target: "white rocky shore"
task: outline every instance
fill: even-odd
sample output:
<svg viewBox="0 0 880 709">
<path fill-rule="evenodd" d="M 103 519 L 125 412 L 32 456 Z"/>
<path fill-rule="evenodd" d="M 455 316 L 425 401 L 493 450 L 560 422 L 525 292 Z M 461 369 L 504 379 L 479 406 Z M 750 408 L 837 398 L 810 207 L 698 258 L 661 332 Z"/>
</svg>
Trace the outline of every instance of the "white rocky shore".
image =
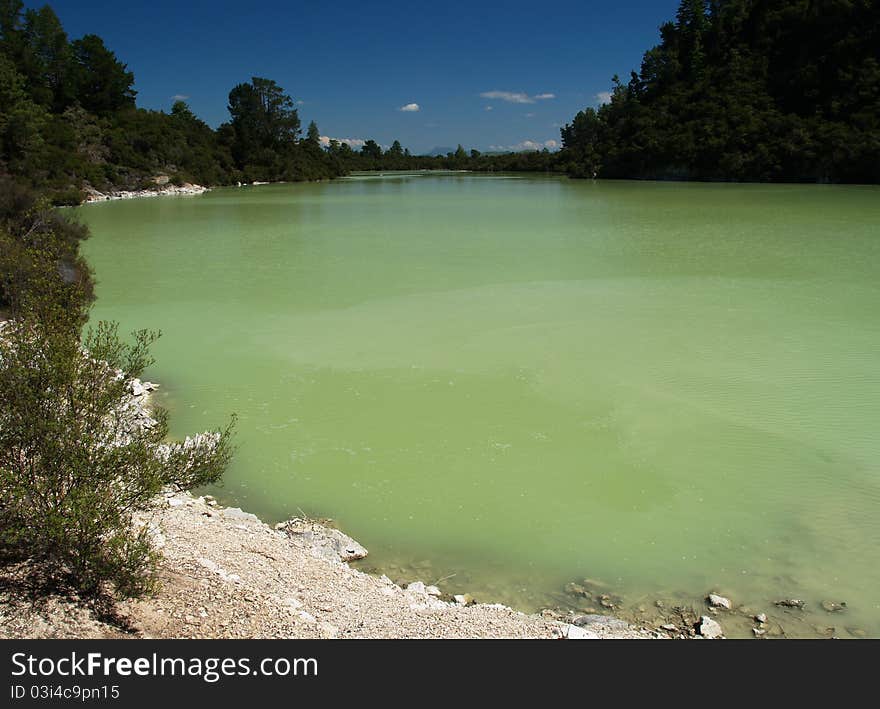
<svg viewBox="0 0 880 709">
<path fill-rule="evenodd" d="M 185 183 L 179 186 L 167 183 L 158 185 L 154 188 L 135 190 L 125 190 L 103 193 L 93 189 L 87 191 L 84 203 L 90 203 L 108 201 L 167 196 L 183 196 L 200 195 L 210 191 L 210 188 L 195 184 Z"/>
</svg>

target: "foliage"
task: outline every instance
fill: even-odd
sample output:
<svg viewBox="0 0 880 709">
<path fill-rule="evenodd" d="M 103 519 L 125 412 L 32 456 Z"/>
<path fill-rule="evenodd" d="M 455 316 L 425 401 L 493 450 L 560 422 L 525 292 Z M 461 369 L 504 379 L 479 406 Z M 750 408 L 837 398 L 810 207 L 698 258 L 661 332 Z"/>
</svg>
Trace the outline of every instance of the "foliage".
<svg viewBox="0 0 880 709">
<path fill-rule="evenodd" d="M 115 326 L 102 323 L 82 341 L 67 309 L 45 299 L 5 325 L 0 338 L 0 547 L 7 558 L 27 560 L 59 583 L 67 582 L 84 593 L 96 594 L 110 587 L 122 596 L 138 595 L 152 588 L 156 559 L 147 527 L 135 525 L 134 514 L 148 510 L 157 494 L 168 485 L 190 487 L 216 481 L 229 461 L 231 428 L 184 443 L 165 443 L 168 430 L 166 412 L 154 409 L 151 422 L 139 418 L 131 406 L 127 377 L 136 376 L 152 362 L 147 349 L 157 335 L 143 331 L 135 333 L 132 345 L 120 342 Z"/>
<path fill-rule="evenodd" d="M 85 322 L 87 309 L 93 298 L 93 283 L 90 269 L 78 251 L 80 242 L 88 237 L 87 230 L 81 225 L 71 221 L 36 197 L 34 193 L 7 177 L 0 176 L 0 305 L 8 307 L 13 316 L 19 316 L 42 302 L 51 302 L 63 306 L 73 322 L 81 324 Z"/>
<path fill-rule="evenodd" d="M 682 0 L 675 20 L 660 27 L 661 43 L 645 53 L 639 74 L 634 73 L 625 85 L 615 76 L 610 102 L 581 112 L 562 131 L 564 148 L 561 160 L 573 176 L 731 180 L 769 180 L 877 183 L 880 173 L 880 3 L 865 0 Z"/>
</svg>

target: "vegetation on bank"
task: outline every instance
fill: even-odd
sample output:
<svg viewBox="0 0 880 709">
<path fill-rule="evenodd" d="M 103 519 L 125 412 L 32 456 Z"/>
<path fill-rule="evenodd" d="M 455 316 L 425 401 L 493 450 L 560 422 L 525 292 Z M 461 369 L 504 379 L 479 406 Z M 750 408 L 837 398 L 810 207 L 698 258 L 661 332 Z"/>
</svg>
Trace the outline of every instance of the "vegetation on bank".
<svg viewBox="0 0 880 709">
<path fill-rule="evenodd" d="M 563 146 L 560 161 L 572 176 L 620 178 L 880 183 L 880 4 L 872 0 L 682 0 L 675 19 L 660 27 L 661 43 L 645 53 L 639 73 L 632 72 L 628 83 L 615 78 L 610 101 L 596 110 L 588 107 L 562 129 Z"/>
<path fill-rule="evenodd" d="M 158 334 L 143 331 L 135 333 L 132 344 L 119 339 L 115 325 L 102 322 L 83 334 L 93 296 L 92 273 L 78 252 L 79 241 L 88 234 L 85 228 L 69 220 L 25 188 L 0 175 L 0 304 L 13 317 L 0 328 L 0 563 L 20 565 L 31 582 L 52 588 L 66 587 L 98 597 L 109 590 L 124 596 L 137 595 L 152 587 L 156 560 L 148 528 L 133 526 L 134 514 L 147 509 L 159 492 L 170 485 L 187 488 L 217 481 L 231 456 L 231 427 L 179 443 L 169 441 L 167 415 L 155 406 L 148 414 L 132 398 L 131 381 L 152 363 L 148 347 Z"/>
<path fill-rule="evenodd" d="M 675 19 L 660 27 L 661 43 L 646 52 L 639 72 L 632 72 L 627 83 L 614 76 L 610 99 L 598 108 L 587 107 L 561 129 L 562 150 L 488 155 L 462 147 L 440 156 L 413 155 L 397 141 L 386 149 L 370 139 L 357 151 L 344 142 L 323 139 L 314 121 L 304 135 L 295 102 L 275 81 L 259 77 L 233 87 L 228 96 L 229 120 L 215 130 L 193 114 L 185 102 L 177 101 L 168 112 L 137 108 L 133 74 L 95 34 L 71 41 L 50 6 L 25 11 L 21 0 L 0 0 L 0 169 L 49 194 L 55 204 L 79 203 L 85 189 L 106 190 L 148 188 L 159 174 L 178 184 L 220 185 L 241 182 L 331 179 L 354 170 L 446 169 L 484 171 L 557 171 L 576 177 L 847 182 L 879 182 L 880 173 L 880 6 L 871 0 L 682 0 Z"/>
</svg>

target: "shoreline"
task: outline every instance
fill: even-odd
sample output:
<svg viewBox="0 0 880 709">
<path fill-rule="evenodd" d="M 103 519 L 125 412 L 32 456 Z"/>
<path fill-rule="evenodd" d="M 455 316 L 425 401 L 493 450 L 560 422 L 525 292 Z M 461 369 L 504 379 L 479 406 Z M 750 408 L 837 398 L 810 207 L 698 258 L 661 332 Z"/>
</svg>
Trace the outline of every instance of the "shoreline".
<svg viewBox="0 0 880 709">
<path fill-rule="evenodd" d="M 465 594 L 446 598 L 438 588 L 417 580 L 402 588 L 385 576 L 372 575 L 350 567 L 347 562 L 367 557 L 366 549 L 339 530 L 309 519 L 297 518 L 272 526 L 237 507 L 223 507 L 210 495 L 195 496 L 189 491 L 165 490 L 150 510 L 136 515 L 134 525 L 145 530 L 159 556 L 157 592 L 139 599 L 118 600 L 110 612 L 99 613 L 87 599 L 61 592 L 32 595 L 23 590 L 29 570 L 27 563 L 0 568 L 0 638 L 19 639 L 58 638 L 465 638 L 592 639 L 644 639 L 661 636 L 618 619 L 599 615 L 582 615 L 566 621 L 541 615 L 529 615 L 496 603 L 475 603 Z M 159 385 L 133 378 L 128 384 L 133 426 L 150 425 L 150 395 Z"/>
<path fill-rule="evenodd" d="M 135 190 L 112 190 L 107 193 L 92 189 L 86 189 L 86 196 L 81 205 L 111 201 L 172 196 L 194 196 L 208 193 L 212 188 L 190 183 L 185 183 L 181 185 L 162 185 L 155 188 Z"/>
<path fill-rule="evenodd" d="M 503 605 L 442 598 L 438 589 L 416 581 L 403 588 L 384 576 L 373 576 L 350 567 L 345 561 L 366 555 L 366 550 L 341 532 L 309 520 L 295 519 L 272 527 L 239 508 L 222 507 L 209 495 L 195 497 L 188 491 L 170 491 L 159 497 L 153 511 L 138 518 L 161 555 L 158 592 L 142 599 L 117 601 L 112 621 L 98 617 L 80 598 L 58 595 L 41 598 L 38 603 L 14 597 L 15 569 L 0 572 L 0 638 L 130 638 L 134 639 L 185 638 L 437 638 L 610 639 L 643 639 L 659 637 L 617 619 L 601 616 L 583 616 L 569 623 L 519 612 Z"/>
</svg>

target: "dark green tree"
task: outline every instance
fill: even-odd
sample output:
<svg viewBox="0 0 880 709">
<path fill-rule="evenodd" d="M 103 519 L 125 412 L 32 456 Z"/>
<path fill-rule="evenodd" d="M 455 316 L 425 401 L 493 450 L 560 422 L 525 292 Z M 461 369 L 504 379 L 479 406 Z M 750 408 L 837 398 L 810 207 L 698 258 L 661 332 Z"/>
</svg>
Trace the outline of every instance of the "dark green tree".
<svg viewBox="0 0 880 709">
<path fill-rule="evenodd" d="M 86 110 L 101 115 L 107 115 L 117 111 L 135 106 L 134 75 L 128 70 L 126 65 L 118 61 L 114 53 L 107 48 L 101 38 L 95 35 L 86 35 L 81 39 L 74 41 L 71 46 L 73 61 L 72 74 L 76 89 L 76 99 Z"/>
</svg>

